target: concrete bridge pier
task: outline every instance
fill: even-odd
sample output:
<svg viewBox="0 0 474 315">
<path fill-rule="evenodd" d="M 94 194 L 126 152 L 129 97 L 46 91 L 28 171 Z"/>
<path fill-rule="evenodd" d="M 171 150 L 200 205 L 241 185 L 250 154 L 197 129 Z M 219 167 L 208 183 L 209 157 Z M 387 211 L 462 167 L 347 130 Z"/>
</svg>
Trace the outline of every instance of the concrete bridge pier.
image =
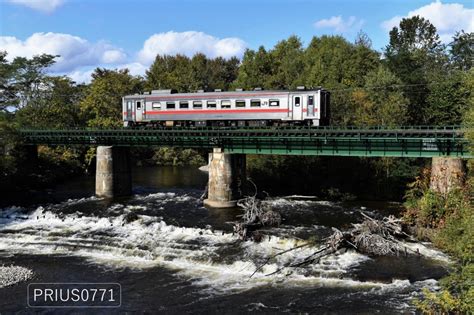
<svg viewBox="0 0 474 315">
<path fill-rule="evenodd" d="M 445 195 L 451 190 L 456 187 L 460 186 L 464 183 L 465 177 L 466 172 L 465 167 L 463 160 L 459 158 L 441 157 L 433 157 L 432 161 L 430 183 L 430 187 L 432 190 Z"/>
<path fill-rule="evenodd" d="M 95 186 L 96 196 L 110 198 L 120 196 L 126 196 L 131 194 L 131 173 L 130 152 L 128 147 L 98 146 L 96 156 L 96 188 Z"/>
<path fill-rule="evenodd" d="M 241 198 L 243 194 L 243 188 L 246 178 L 246 156 L 243 154 L 233 154 L 225 153 L 219 148 L 215 148 L 212 153 L 209 154 L 209 171 L 208 194 L 208 199 L 204 199 L 204 204 L 210 207 L 217 208 L 226 208 L 235 207 L 237 203 L 237 200 Z"/>
</svg>

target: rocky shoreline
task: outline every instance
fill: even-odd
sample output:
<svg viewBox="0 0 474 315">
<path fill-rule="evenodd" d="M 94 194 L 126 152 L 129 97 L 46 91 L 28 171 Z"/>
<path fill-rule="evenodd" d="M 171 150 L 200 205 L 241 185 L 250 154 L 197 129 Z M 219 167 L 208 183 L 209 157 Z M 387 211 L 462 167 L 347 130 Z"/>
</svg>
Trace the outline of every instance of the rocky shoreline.
<svg viewBox="0 0 474 315">
<path fill-rule="evenodd" d="M 33 277 L 33 271 L 27 268 L 19 266 L 0 266 L 0 288 L 16 284 L 20 282 L 25 281 Z"/>
</svg>

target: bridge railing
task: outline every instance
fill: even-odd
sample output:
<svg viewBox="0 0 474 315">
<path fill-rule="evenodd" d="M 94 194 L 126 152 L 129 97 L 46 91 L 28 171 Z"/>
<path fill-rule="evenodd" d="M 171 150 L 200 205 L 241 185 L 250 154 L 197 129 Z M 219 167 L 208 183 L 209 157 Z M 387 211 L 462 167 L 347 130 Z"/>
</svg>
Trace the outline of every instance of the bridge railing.
<svg viewBox="0 0 474 315">
<path fill-rule="evenodd" d="M 19 131 L 26 144 L 71 145 L 108 145 L 131 146 L 173 146 L 187 148 L 201 148 L 208 149 L 219 146 L 229 152 L 242 153 L 269 154 L 333 155 L 372 156 L 409 156 L 418 157 L 441 156 L 461 156 L 470 157 L 467 140 L 464 138 L 463 129 L 457 126 L 438 127 L 428 126 L 408 126 L 400 129 L 378 128 L 349 128 L 339 129 L 332 127 L 314 127 L 242 128 L 182 128 L 134 129 L 123 128 L 119 129 L 84 129 L 50 130 L 25 129 Z"/>
</svg>

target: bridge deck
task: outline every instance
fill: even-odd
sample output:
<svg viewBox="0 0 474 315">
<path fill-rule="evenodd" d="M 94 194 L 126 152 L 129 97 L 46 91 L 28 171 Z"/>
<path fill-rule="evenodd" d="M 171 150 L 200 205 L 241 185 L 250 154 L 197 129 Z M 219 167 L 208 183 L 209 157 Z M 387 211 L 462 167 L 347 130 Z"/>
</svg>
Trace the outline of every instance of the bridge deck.
<svg viewBox="0 0 474 315">
<path fill-rule="evenodd" d="M 470 158 L 474 157 L 468 152 L 468 143 L 464 136 L 463 130 L 456 127 L 403 127 L 398 129 L 376 128 L 363 129 L 359 128 L 307 127 L 284 127 L 250 128 L 180 128 L 158 129 L 120 129 L 102 130 L 98 129 L 42 130 L 21 130 L 20 134 L 26 144 L 71 145 L 105 145 L 128 146 L 170 146 L 188 148 L 203 148 L 207 149 L 219 147 L 230 153 L 263 154 L 318 155 L 347 156 L 373 156 L 418 157 L 453 156 Z"/>
</svg>

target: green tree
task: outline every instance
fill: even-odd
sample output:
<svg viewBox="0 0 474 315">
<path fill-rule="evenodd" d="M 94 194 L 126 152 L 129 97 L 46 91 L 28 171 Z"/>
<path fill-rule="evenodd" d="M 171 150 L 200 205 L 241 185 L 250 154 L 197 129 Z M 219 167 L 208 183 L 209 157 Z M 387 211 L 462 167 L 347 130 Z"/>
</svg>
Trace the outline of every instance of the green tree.
<svg viewBox="0 0 474 315">
<path fill-rule="evenodd" d="M 341 36 L 327 36 L 325 35 L 320 38 L 314 36 L 305 52 L 305 58 L 306 62 L 305 77 L 306 79 L 305 84 L 309 86 L 323 86 L 327 88 L 344 87 L 350 81 L 347 77 L 347 72 L 345 68 L 346 63 L 351 57 L 352 44 L 350 43 Z"/>
<path fill-rule="evenodd" d="M 466 74 L 464 78 L 464 84 L 465 88 L 472 92 L 467 99 L 467 109 L 465 112 L 464 117 L 463 124 L 466 129 L 466 135 L 470 143 L 471 152 L 474 152 L 474 91 L 474 69 L 471 68 Z M 471 158 L 471 169 L 474 170 L 474 162 Z"/>
<path fill-rule="evenodd" d="M 275 89 L 294 89 L 296 86 L 304 84 L 303 78 L 304 64 L 304 52 L 301 41 L 297 36 L 290 36 L 288 39 L 278 42 L 270 53 L 272 57 L 274 69 L 272 74 L 269 79 L 270 80 L 269 85 Z"/>
<path fill-rule="evenodd" d="M 471 69 L 473 65 L 474 47 L 474 32 L 466 33 L 463 31 L 456 33 L 452 41 L 449 45 L 450 49 L 451 60 L 453 64 L 457 69 L 465 71 Z"/>
<path fill-rule="evenodd" d="M 364 78 L 368 71 L 375 70 L 380 63 L 379 58 L 379 54 L 370 48 L 370 40 L 365 34 L 360 33 L 354 45 L 340 36 L 330 36 L 314 37 L 305 51 L 305 85 L 311 87 L 322 86 L 331 91 L 331 124 L 338 125 L 347 125 L 353 123 L 353 119 L 355 114 L 351 101 L 353 88 L 364 86 Z"/>
<path fill-rule="evenodd" d="M 92 75 L 92 81 L 90 85 L 86 90 L 84 99 L 80 103 L 81 112 L 87 121 L 87 125 L 93 127 L 118 127 L 122 125 L 122 96 L 142 92 L 143 82 L 141 78 L 130 75 L 128 69 L 122 70 L 110 70 L 97 68 Z"/>
<path fill-rule="evenodd" d="M 5 111 L 8 107 L 12 107 L 17 106 L 18 100 L 16 94 L 16 90 L 13 81 L 15 70 L 11 63 L 6 59 L 7 53 L 0 50 L 0 111 Z"/>
<path fill-rule="evenodd" d="M 163 56 L 157 55 L 154 62 L 146 73 L 146 80 L 145 87 L 150 90 L 157 89 L 174 89 L 180 92 L 190 92 L 202 89 L 207 90 L 221 89 L 225 90 L 229 88 L 230 84 L 236 79 L 238 70 L 239 60 L 235 57 L 227 60 L 223 58 L 219 57 L 212 59 L 207 58 L 204 54 L 198 53 L 191 59 L 183 55 L 170 56 L 168 55 Z"/>
<path fill-rule="evenodd" d="M 453 70 L 436 74 L 436 76 L 431 77 L 428 85 L 429 91 L 426 100 L 425 120 L 427 124 L 434 125 L 460 125 L 462 121 L 464 113 L 468 107 L 468 102 L 469 96 L 473 93 L 469 86 L 466 86 L 466 77 L 470 74 L 457 70 Z"/>
<path fill-rule="evenodd" d="M 23 126 L 50 128 L 61 128 L 84 125 L 84 121 L 81 120 L 79 104 L 85 85 L 77 85 L 70 79 L 66 77 L 46 77 L 43 82 L 43 86 L 35 101 L 20 109 L 16 113 L 16 120 Z"/>
<path fill-rule="evenodd" d="M 191 60 L 190 66 L 191 76 L 191 80 L 189 84 L 189 88 L 191 91 L 204 90 L 208 90 L 210 87 L 210 75 L 211 77 L 209 66 L 209 60 L 203 53 L 195 54 Z"/>
<path fill-rule="evenodd" d="M 244 54 L 241 65 L 238 70 L 238 75 L 233 85 L 236 88 L 253 89 L 257 87 L 261 87 L 267 89 L 272 89 L 270 78 L 273 74 L 275 69 L 272 55 L 268 53 L 262 45 L 257 51 L 247 49 Z"/>
<path fill-rule="evenodd" d="M 399 27 L 394 27 L 390 32 L 390 40 L 389 44 L 385 49 L 385 53 L 387 64 L 392 72 L 396 74 L 402 81 L 405 86 L 404 92 L 410 101 L 408 113 L 410 119 L 408 123 L 415 124 L 425 124 L 429 123 L 427 97 L 429 93 L 429 89 L 428 85 L 429 81 L 428 77 L 430 73 L 444 71 L 443 67 L 446 63 L 447 57 L 444 53 L 444 47 L 441 43 L 435 27 L 427 20 L 418 16 L 403 19 L 400 23 Z"/>
<path fill-rule="evenodd" d="M 354 124 L 361 126 L 374 126 L 379 125 L 393 127 L 403 125 L 406 121 L 406 116 L 408 101 L 404 96 L 400 88 L 401 81 L 382 64 L 377 69 L 370 72 L 365 76 L 365 84 L 363 88 L 354 90 L 352 96 L 355 108 L 355 113 Z"/>
<path fill-rule="evenodd" d="M 149 70 L 146 71 L 145 79 L 146 79 L 145 87 L 150 90 L 157 89 L 175 89 L 181 92 L 189 92 L 190 88 L 191 72 L 191 62 L 189 58 L 183 55 L 175 55 L 177 56 L 163 55 L 157 55 Z"/>
<path fill-rule="evenodd" d="M 350 86 L 360 86 L 364 85 L 366 81 L 365 76 L 372 71 L 376 70 L 380 63 L 380 54 L 371 48 L 371 41 L 367 34 L 366 34 L 361 31 L 358 35 L 353 46 L 352 47 L 351 56 L 348 60 L 347 58 L 345 66 L 347 69 L 348 77 L 350 81 L 345 83 Z"/>
<path fill-rule="evenodd" d="M 55 56 L 45 54 L 32 57 L 33 58 L 16 57 L 10 63 L 6 58 L 8 53 L 4 52 L 0 52 L 0 110 L 4 111 L 10 108 L 21 108 L 34 102 L 40 97 L 43 92 L 46 78 L 45 70 L 54 63 Z"/>
<path fill-rule="evenodd" d="M 208 64 L 209 68 L 208 70 L 209 76 L 209 85 L 208 90 L 220 89 L 224 90 L 228 90 L 232 83 L 237 77 L 239 61 L 238 58 L 234 57 L 227 60 L 218 56 L 217 58 L 209 60 Z"/>
</svg>

